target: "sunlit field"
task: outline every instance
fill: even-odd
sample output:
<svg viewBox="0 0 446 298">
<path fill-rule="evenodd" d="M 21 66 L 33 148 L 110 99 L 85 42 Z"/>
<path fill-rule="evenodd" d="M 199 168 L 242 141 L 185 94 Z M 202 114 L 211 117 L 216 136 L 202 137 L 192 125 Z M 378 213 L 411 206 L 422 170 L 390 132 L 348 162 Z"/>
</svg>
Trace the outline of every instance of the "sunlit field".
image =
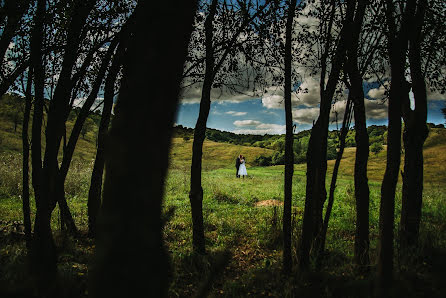
<svg viewBox="0 0 446 298">
<path fill-rule="evenodd" d="M 165 187 L 164 209 L 166 214 L 164 232 L 166 246 L 171 256 L 171 282 L 169 296 L 176 297 L 195 295 L 210 285 L 210 293 L 217 296 L 269 296 L 310 295 L 354 297 L 370 289 L 374 277 L 357 273 L 353 264 L 353 249 L 355 229 L 355 205 L 353 180 L 354 148 L 346 150 L 338 179 L 333 209 L 328 231 L 325 257 L 322 264 L 321 272 L 304 280 L 296 276 L 290 279 L 281 276 L 281 253 L 282 249 L 281 228 L 284 170 L 283 166 L 251 167 L 249 161 L 261 154 L 271 154 L 273 150 L 206 141 L 204 146 L 203 175 L 204 200 L 203 205 L 207 255 L 195 255 L 192 251 L 192 226 L 190 206 L 188 197 L 190 173 L 191 140 L 173 139 L 170 167 Z M 397 288 L 410 296 L 419 291 L 426 293 L 427 285 L 434 296 L 445 289 L 435 271 L 445 260 L 436 258 L 446 246 L 446 196 L 444 175 L 439 158 L 444 158 L 444 151 L 440 153 L 438 149 L 444 149 L 444 141 L 426 148 L 425 184 L 420 253 L 415 254 L 421 257 L 430 256 L 427 261 L 412 267 L 410 259 L 396 262 Z M 22 228 L 21 177 L 21 155 L 8 150 L 0 155 L 0 175 L 1 263 L 0 287 L 7 287 L 12 292 L 26 291 L 25 274 L 25 247 Z M 69 286 L 68 295 L 87 295 L 88 266 L 94 249 L 93 241 L 83 236 L 76 238 L 64 237 L 60 230 L 59 212 L 56 207 L 52 219 L 52 226 L 59 251 L 59 270 Z M 87 200 L 92 164 L 92 156 L 82 155 L 76 158 L 70 170 L 65 189 L 71 211 L 82 236 L 87 233 Z M 379 218 L 380 181 L 384 172 L 385 150 L 376 155 L 371 153 L 369 165 L 370 189 L 370 235 L 372 268 L 376 259 Z M 293 180 L 292 222 L 293 228 L 293 256 L 296 263 L 296 250 L 301 228 L 305 194 L 305 165 L 296 165 Z M 248 159 L 248 177 L 239 180 L 235 176 L 234 158 L 242 152 Z M 396 199 L 395 234 L 398 230 L 401 191 L 399 184 Z M 328 190 L 333 162 L 330 160 L 327 181 Z M 414 273 L 419 283 L 409 283 Z M 31 205 L 33 218 L 35 207 L 33 199 Z"/>
</svg>

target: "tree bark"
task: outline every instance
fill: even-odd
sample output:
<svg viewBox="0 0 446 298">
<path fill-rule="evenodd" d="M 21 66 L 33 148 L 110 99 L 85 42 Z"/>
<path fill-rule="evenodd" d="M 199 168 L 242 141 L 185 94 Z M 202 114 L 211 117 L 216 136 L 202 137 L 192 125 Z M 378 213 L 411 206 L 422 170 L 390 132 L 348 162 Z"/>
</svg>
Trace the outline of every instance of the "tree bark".
<svg viewBox="0 0 446 298">
<path fill-rule="evenodd" d="M 347 61 L 347 71 L 350 82 L 350 92 L 352 96 L 354 113 L 355 127 L 355 136 L 356 146 L 355 161 L 354 178 L 356 205 L 356 226 L 354 252 L 354 257 L 355 263 L 365 269 L 369 264 L 369 190 L 367 174 L 367 167 L 369 152 L 369 139 L 366 126 L 366 119 L 364 102 L 363 79 L 359 70 L 358 61 L 359 40 L 365 12 L 367 1 L 362 0 L 358 2 L 357 11 L 355 15 L 354 24 L 352 32 L 352 40 L 351 45 L 347 51 L 348 58 Z"/>
<path fill-rule="evenodd" d="M 26 242 L 26 246 L 29 254 L 31 248 L 32 243 L 31 232 L 30 204 L 29 201 L 29 153 L 30 149 L 28 132 L 29 126 L 29 121 L 31 112 L 32 102 L 31 94 L 32 78 L 32 69 L 30 69 L 28 74 L 27 83 L 25 94 L 25 109 L 23 119 L 22 132 L 23 160 L 22 168 L 23 172 L 22 191 L 22 207 L 24 219 L 25 234 Z"/>
<path fill-rule="evenodd" d="M 105 163 L 106 143 L 107 134 L 109 126 L 113 104 L 115 83 L 121 66 L 124 49 L 123 41 L 121 41 L 114 57 L 105 82 L 104 93 L 104 102 L 98 134 L 97 149 L 94 165 L 93 167 L 87 205 L 88 209 L 88 215 L 89 237 L 95 237 L 96 233 L 96 224 L 101 204 L 102 183 L 104 167 Z"/>
<path fill-rule="evenodd" d="M 387 158 L 386 168 L 381 189 L 378 253 L 377 272 L 377 283 L 379 294 L 383 296 L 388 295 L 388 291 L 393 281 L 393 254 L 395 194 L 400 165 L 402 100 L 408 93 L 407 83 L 405 79 L 405 58 L 408 46 L 408 24 L 415 8 L 415 1 L 408 1 L 404 11 L 400 30 L 397 31 L 394 19 L 394 9 L 392 0 L 388 0 L 386 10 L 386 21 L 389 29 L 388 46 L 389 57 L 391 69 L 391 82 L 389 94 L 388 119 Z"/>
<path fill-rule="evenodd" d="M 203 197 L 203 191 L 201 183 L 202 167 L 202 155 L 204 139 L 205 139 L 206 125 L 210 109 L 211 101 L 211 95 L 212 85 L 215 74 L 214 67 L 215 63 L 213 43 L 213 21 L 215 16 L 218 0 L 213 0 L 211 4 L 209 14 L 205 21 L 205 39 L 206 57 L 205 76 L 202 91 L 199 114 L 194 131 L 193 150 L 192 155 L 191 174 L 190 191 L 189 195 L 191 206 L 193 229 L 193 250 L 199 253 L 205 253 L 205 242 L 202 205 Z"/>
<path fill-rule="evenodd" d="M 94 82 L 90 94 L 87 98 L 80 111 L 70 135 L 70 137 L 67 145 L 64 149 L 62 162 L 57 177 L 57 201 L 62 208 L 61 208 L 65 222 L 62 224 L 66 224 L 70 233 L 77 234 L 77 229 L 68 207 L 66 204 L 64 185 L 76 146 L 77 142 L 82 131 L 82 128 L 90 112 L 90 110 L 95 101 L 110 61 L 112 54 L 117 46 L 118 40 L 116 39 L 111 42 L 104 58 Z"/>
<path fill-rule="evenodd" d="M 44 85 L 45 75 L 43 63 L 42 49 L 43 41 L 43 23 L 46 7 L 46 0 L 38 0 L 34 27 L 31 42 L 31 56 L 34 78 L 35 101 L 32 128 L 32 182 L 34 190 L 36 203 L 36 215 L 34 229 L 34 234 L 31 253 L 31 267 L 34 278 L 36 279 L 40 294 L 54 294 L 54 281 L 57 269 L 56 264 L 56 250 L 52 235 L 50 223 L 50 204 L 48 196 L 44 195 L 45 191 L 42 179 L 41 135 L 44 101 Z"/>
<path fill-rule="evenodd" d="M 327 148 L 327 142 L 329 119 L 332 99 L 339 79 L 340 72 L 344 64 L 346 48 L 350 41 L 351 37 L 349 24 L 352 22 L 354 11 L 354 1 L 350 0 L 347 3 L 347 9 L 346 14 L 340 34 L 339 42 L 337 44 L 333 59 L 331 72 L 325 89 L 322 85 L 323 78 L 321 78 L 321 93 L 320 114 L 315 124 L 312 129 L 307 152 L 307 170 L 306 195 L 301 242 L 299 256 L 299 266 L 301 270 L 306 271 L 309 269 L 309 260 L 311 248 L 314 241 L 321 231 L 323 206 L 326 199 L 326 192 L 325 183 L 327 164 L 326 158 Z"/>
<path fill-rule="evenodd" d="M 319 265 L 322 258 L 322 255 L 325 249 L 326 235 L 328 228 L 329 221 L 331 214 L 332 208 L 334 201 L 334 192 L 336 188 L 336 184 L 338 172 L 340 164 L 343 154 L 345 147 L 345 140 L 348 133 L 351 120 L 352 100 L 351 94 L 349 94 L 346 105 L 340 136 L 339 138 L 340 142 L 339 151 L 338 150 L 331 181 L 329 194 L 329 198 L 320 235 L 319 242 L 316 246 L 318 250 L 318 263 Z"/>
<path fill-rule="evenodd" d="M 73 5 L 73 15 L 67 30 L 67 38 L 62 67 L 55 90 L 53 99 L 50 102 L 46 130 L 46 141 L 43 165 L 42 180 L 45 185 L 45 192 L 41 194 L 49 197 L 51 212 L 58 202 L 65 219 L 71 218 L 66 202 L 60 202 L 66 200 L 61 195 L 60 187 L 58 184 L 60 180 L 59 173 L 58 155 L 62 137 L 64 133 L 65 122 L 66 116 L 69 111 L 70 94 L 73 87 L 73 83 L 71 79 L 72 71 L 73 67 L 76 62 L 78 49 L 81 39 L 82 29 L 85 24 L 88 15 L 96 2 L 93 0 L 86 1 L 76 1 Z M 75 225 L 73 220 L 70 225 Z"/>
<path fill-rule="evenodd" d="M 427 2 L 424 0 L 419 2 L 416 14 L 411 23 L 413 26 L 409 40 L 409 56 L 410 70 L 412 82 L 412 88 L 415 100 L 415 107 L 412 111 L 408 99 L 404 105 L 403 112 L 404 126 L 403 138 L 405 153 L 402 198 L 402 206 L 400 224 L 400 243 L 403 254 L 407 252 L 408 249 L 416 247 L 418 243 L 419 229 L 421 218 L 423 183 L 423 145 L 428 134 L 428 130 L 426 125 L 427 115 L 427 105 L 426 86 L 421 66 L 421 54 L 422 30 Z"/>
<path fill-rule="evenodd" d="M 161 218 L 164 183 L 167 172 L 169 152 L 183 69 L 196 5 L 195 1 L 178 1 L 173 10 L 171 3 L 163 1 L 153 2 L 139 1 L 135 13 L 135 28 L 130 37 L 128 49 L 123 66 L 123 77 L 107 146 L 103 201 L 98 226 L 95 266 L 91 271 L 91 293 L 93 297 L 160 297 L 167 295 L 169 262 L 162 235 L 162 222 Z"/>
<path fill-rule="evenodd" d="M 285 55 L 284 60 L 285 64 L 284 83 L 284 94 L 285 112 L 286 126 L 285 149 L 285 165 L 284 188 L 284 200 L 283 223 L 284 244 L 283 253 L 283 269 L 285 273 L 289 274 L 292 268 L 291 247 L 291 216 L 292 194 L 292 181 L 294 169 L 293 135 L 292 107 L 291 100 L 292 84 L 291 77 L 292 55 L 292 39 L 293 19 L 295 14 L 296 4 L 296 0 L 291 0 L 289 4 L 286 26 L 286 34 Z"/>
</svg>

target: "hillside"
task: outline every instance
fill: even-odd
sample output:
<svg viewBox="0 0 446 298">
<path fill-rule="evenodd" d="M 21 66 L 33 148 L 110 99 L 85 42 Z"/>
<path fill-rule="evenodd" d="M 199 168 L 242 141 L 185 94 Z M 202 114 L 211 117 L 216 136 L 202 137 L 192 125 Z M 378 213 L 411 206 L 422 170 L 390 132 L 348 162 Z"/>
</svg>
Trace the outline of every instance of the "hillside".
<svg viewBox="0 0 446 298">
<path fill-rule="evenodd" d="M 243 154 L 247 159 L 247 167 L 257 166 L 256 158 L 262 156 L 270 158 L 283 153 L 284 139 L 282 135 L 238 135 L 228 132 L 224 132 L 208 128 L 203 150 L 203 170 L 207 171 L 222 168 L 233 168 L 236 155 Z M 18 153 L 22 151 L 21 136 L 23 101 L 19 98 L 7 95 L 0 102 L 0 153 Z M 446 129 L 441 125 L 436 125 L 429 124 L 430 131 L 424 147 L 425 157 L 425 183 L 442 184 L 446 183 L 446 168 L 442 165 L 446 164 Z M 180 126 L 175 126 L 171 152 L 171 168 L 189 170 L 191 162 L 193 135 L 193 129 Z M 382 145 L 383 150 L 377 153 L 370 152 L 368 168 L 369 180 L 374 181 L 382 181 L 385 169 L 386 155 L 385 144 L 386 126 L 369 126 L 368 130 L 371 142 Z M 93 113 L 88 120 L 89 126 L 84 135 L 79 139 L 73 159 L 81 162 L 93 160 L 95 155 L 97 125 L 101 116 Z M 295 145 L 296 159 L 300 164 L 296 165 L 297 170 L 305 172 L 306 167 L 304 158 L 310 131 L 301 131 L 295 135 Z M 340 176 L 348 179 L 353 177 L 355 155 L 355 147 L 347 147 L 340 168 Z M 67 136 L 74 124 L 76 111 L 72 111 L 67 123 Z M 335 152 L 337 137 L 333 130 L 330 134 L 329 147 Z M 347 144 L 354 145 L 354 131 L 349 133 Z M 329 171 L 330 173 L 334 164 L 334 160 L 328 160 Z M 334 159 L 333 151 L 328 159 Z"/>
</svg>

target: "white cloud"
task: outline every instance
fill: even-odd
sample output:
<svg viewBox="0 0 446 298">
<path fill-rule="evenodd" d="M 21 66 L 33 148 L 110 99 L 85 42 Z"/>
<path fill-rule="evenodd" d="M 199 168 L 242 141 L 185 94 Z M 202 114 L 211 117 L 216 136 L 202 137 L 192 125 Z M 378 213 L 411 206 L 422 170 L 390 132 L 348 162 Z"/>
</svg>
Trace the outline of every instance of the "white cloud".
<svg viewBox="0 0 446 298">
<path fill-rule="evenodd" d="M 293 120 L 298 123 L 301 124 L 311 124 L 316 120 L 319 115 L 319 108 L 317 107 L 313 107 L 315 108 L 310 108 L 293 110 L 292 115 L 293 113 Z"/>
<path fill-rule="evenodd" d="M 364 102 L 366 113 L 366 119 L 374 119 L 378 120 L 387 118 L 387 114 L 388 108 L 387 102 L 383 102 L 382 100 L 371 100 L 365 98 Z M 293 110 L 293 121 L 300 124 L 313 124 L 313 121 L 316 121 L 319 115 L 320 111 L 319 107 L 309 108 L 299 109 Z M 336 121 L 336 112 L 337 114 L 337 119 L 338 123 L 342 123 L 345 111 L 346 105 L 346 100 L 338 101 L 332 106 L 330 116 L 330 122 Z M 354 122 L 354 119 L 351 120 Z"/>
<path fill-rule="evenodd" d="M 286 127 L 285 125 L 273 124 L 260 123 L 260 124 L 255 127 L 256 128 L 246 129 L 239 129 L 233 130 L 233 133 L 240 134 L 255 134 L 259 135 L 270 134 L 284 134 L 285 132 Z"/>
<path fill-rule="evenodd" d="M 225 113 L 233 116 L 243 116 L 247 114 L 247 112 L 239 112 L 233 111 L 229 111 Z"/>
<path fill-rule="evenodd" d="M 253 126 L 258 126 L 262 124 L 260 121 L 254 120 L 237 120 L 236 122 L 235 120 L 233 124 L 238 127 Z"/>
<path fill-rule="evenodd" d="M 384 92 L 385 94 L 386 88 L 382 85 L 378 88 L 370 89 L 367 94 L 370 98 L 375 99 L 382 99 L 384 96 Z"/>
<path fill-rule="evenodd" d="M 274 95 L 270 95 L 262 97 L 262 105 L 268 109 L 276 109 L 283 108 L 283 95 L 276 95 L 272 94 Z"/>
</svg>

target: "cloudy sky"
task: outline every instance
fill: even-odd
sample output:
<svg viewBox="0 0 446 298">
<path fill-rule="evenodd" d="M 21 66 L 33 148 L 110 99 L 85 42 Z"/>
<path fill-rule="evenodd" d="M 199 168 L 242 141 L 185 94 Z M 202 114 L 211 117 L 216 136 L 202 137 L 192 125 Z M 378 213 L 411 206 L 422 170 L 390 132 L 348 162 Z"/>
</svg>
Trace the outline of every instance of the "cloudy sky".
<svg viewBox="0 0 446 298">
<path fill-rule="evenodd" d="M 270 87 L 259 98 L 247 95 L 233 94 L 224 90 L 213 89 L 211 95 L 212 102 L 207 127 L 236 133 L 251 134 L 285 134 L 285 120 L 282 88 Z M 302 77 L 298 79 L 301 83 L 297 90 L 308 90 L 304 93 L 293 93 L 292 97 L 293 115 L 293 121 L 299 131 L 311 128 L 314 120 L 319 116 L 319 80 L 320 74 L 310 73 L 304 65 L 294 62 L 293 69 Z M 387 103 L 384 99 L 385 87 L 370 81 L 363 84 L 364 90 L 367 125 L 387 125 Z M 177 115 L 176 124 L 194 128 L 198 116 L 201 91 L 200 83 L 195 86 L 185 90 L 180 98 L 181 102 Z M 303 32 L 310 32 L 318 30 L 318 20 L 310 13 L 316 4 L 307 5 L 295 18 L 293 33 L 296 37 Z M 446 122 L 440 110 L 446 106 L 446 94 L 442 95 L 438 93 L 428 92 L 428 121 L 437 124 Z M 330 129 L 336 129 L 336 118 L 339 127 L 341 126 L 347 95 L 346 90 L 332 107 Z M 293 55 L 301 56 L 306 53 L 317 54 L 317 46 L 315 42 L 307 48 L 295 44 Z"/>
<path fill-rule="evenodd" d="M 279 90 L 271 90 L 262 97 L 258 97 L 222 95 L 214 90 L 213 97 L 207 127 L 236 133 L 251 134 L 280 134 L 285 133 L 285 119 L 283 101 L 283 93 Z M 293 106 L 293 120 L 299 131 L 309 129 L 319 113 L 319 86 L 316 80 L 310 79 L 303 82 L 302 87 L 308 88 L 308 93 L 300 94 L 293 94 L 292 100 Z M 380 87 L 376 84 L 364 84 L 367 125 L 387 125 L 387 102 L 383 101 L 384 93 L 384 87 Z M 182 97 L 176 120 L 177 124 L 193 128 L 198 117 L 200 94 L 201 89 L 195 90 Z M 440 110 L 446 106 L 446 96 L 436 93 L 428 93 L 429 102 L 428 121 L 437 124 L 446 122 Z M 345 100 L 340 99 L 332 108 L 330 129 L 336 129 L 336 111 L 338 115 L 338 126 L 342 124 L 342 116 L 345 109 Z"/>
</svg>

